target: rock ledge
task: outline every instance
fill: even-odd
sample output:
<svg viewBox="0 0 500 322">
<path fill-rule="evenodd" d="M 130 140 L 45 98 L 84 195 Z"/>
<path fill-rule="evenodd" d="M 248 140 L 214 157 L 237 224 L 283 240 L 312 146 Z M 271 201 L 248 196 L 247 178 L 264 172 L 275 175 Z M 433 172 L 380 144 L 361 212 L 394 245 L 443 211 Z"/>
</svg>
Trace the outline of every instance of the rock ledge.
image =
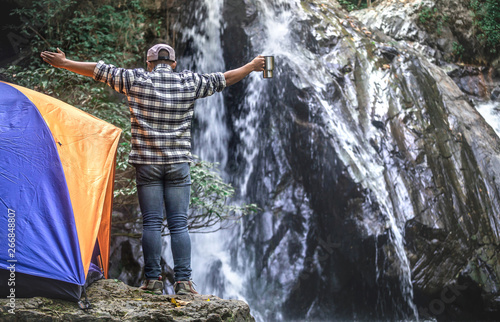
<svg viewBox="0 0 500 322">
<path fill-rule="evenodd" d="M 253 321 L 248 304 L 239 300 L 224 300 L 212 295 L 193 296 L 165 295 L 156 295 L 143 292 L 135 287 L 131 287 L 118 280 L 110 279 L 103 279 L 92 284 L 87 292 L 92 308 L 86 311 L 81 310 L 77 303 L 61 300 L 43 298 L 39 297 L 23 299 L 19 298 L 15 300 L 15 314 L 9 313 L 11 309 L 8 299 L 0 299 L 0 321 L 6 321 L 150 321 L 228 321 L 234 322 L 239 321 Z"/>
</svg>

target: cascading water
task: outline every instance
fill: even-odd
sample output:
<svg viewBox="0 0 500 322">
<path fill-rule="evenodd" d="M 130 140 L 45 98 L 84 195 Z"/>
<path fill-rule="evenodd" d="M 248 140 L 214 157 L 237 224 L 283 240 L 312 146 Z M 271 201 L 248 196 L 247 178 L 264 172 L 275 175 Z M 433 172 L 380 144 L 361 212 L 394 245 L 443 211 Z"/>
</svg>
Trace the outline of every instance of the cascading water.
<svg viewBox="0 0 500 322">
<path fill-rule="evenodd" d="M 500 102 L 487 101 L 489 102 L 476 102 L 476 107 L 479 112 L 500 137 Z"/>
<path fill-rule="evenodd" d="M 416 196 L 405 172 L 401 146 L 392 137 L 401 137 L 410 147 L 406 152 L 416 160 L 421 150 L 417 125 L 413 132 L 386 125 L 392 122 L 407 123 L 416 118 L 411 114 L 433 105 L 430 91 L 424 83 L 433 88 L 423 67 L 413 55 L 402 53 L 397 60 L 390 60 L 393 72 L 387 70 L 376 56 L 379 44 L 352 30 L 344 27 L 347 19 L 320 1 L 309 4 L 296 0 L 214 0 L 198 1 L 194 19 L 201 22 L 182 32 L 184 41 L 190 40 L 189 56 L 180 59 L 180 66 L 200 72 L 225 71 L 224 52 L 239 53 L 249 61 L 258 54 L 275 56 L 275 75 L 273 79 L 263 79 L 261 74 L 253 73 L 245 80 L 241 100 L 233 99 L 231 90 L 197 102 L 195 133 L 193 137 L 194 153 L 205 160 L 219 162 L 223 177 L 237 188 L 238 202 L 257 202 L 263 210 L 259 214 L 245 218 L 233 229 L 205 235 L 193 235 L 193 277 L 201 293 L 212 293 L 224 298 L 239 298 L 248 302 L 257 320 L 349 319 L 419 319 L 414 300 L 410 263 L 405 252 L 405 225 L 417 215 L 413 201 L 426 196 Z M 244 6 L 240 24 L 228 26 L 223 16 L 226 7 Z M 246 48 L 234 49 L 229 35 L 239 28 L 244 32 Z"/>
<path fill-rule="evenodd" d="M 195 70 L 201 73 L 209 73 L 221 71 L 225 71 L 225 64 L 223 58 L 223 53 L 220 35 L 222 27 L 222 20 L 220 15 L 224 0 L 216 0 L 214 1 L 203 1 L 203 5 L 199 6 L 193 18 L 201 23 L 194 24 L 191 28 L 183 30 L 184 40 L 190 39 L 192 46 L 192 55 L 179 58 L 179 65 L 187 69 Z M 193 139 L 194 152 L 203 160 L 211 162 L 220 162 L 222 169 L 225 165 L 227 160 L 227 146 L 228 134 L 226 126 L 224 99 L 221 95 L 215 95 L 198 101 L 195 110 L 195 116 L 197 131 L 194 132 Z"/>
<path fill-rule="evenodd" d="M 243 178 L 238 184 L 241 195 L 245 197 L 248 187 L 248 181 L 253 172 L 253 168 L 255 164 L 254 160 L 258 153 L 259 146 L 258 137 L 258 131 L 263 110 L 267 108 L 273 108 L 264 98 L 270 81 L 263 79 L 262 74 L 252 73 L 245 93 L 244 104 L 245 116 L 235 121 L 235 129 L 242 141 L 240 148 L 244 157 L 246 167 Z M 258 36 L 256 40 L 252 42 L 252 47 L 255 54 L 267 55 L 271 55 L 275 56 L 277 60 L 283 61 L 285 59 L 291 61 L 295 49 L 291 47 L 289 31 L 289 25 L 293 19 L 293 14 L 291 10 L 285 10 L 286 6 L 290 5 L 290 1 L 284 0 L 271 1 L 273 2 L 257 1 L 253 4 L 257 7 L 258 19 L 261 23 L 263 35 Z M 299 1 L 292 1 L 292 6 L 297 6 Z M 278 67 L 276 73 L 281 72 Z M 253 31 L 249 30 L 246 32 L 250 33 Z"/>
<path fill-rule="evenodd" d="M 222 56 L 223 52 L 220 36 L 223 21 L 220 15 L 224 0 L 201 1 L 196 7 L 193 19 L 198 22 L 191 27 L 182 30 L 183 42 L 189 41 L 192 46 L 189 54 L 178 58 L 178 65 L 185 69 L 196 71 L 200 73 L 225 72 L 225 64 Z M 226 122 L 224 101 L 221 94 L 214 95 L 197 101 L 195 111 L 195 130 L 192 135 L 193 153 L 202 160 L 210 162 L 216 162 L 220 164 L 220 169 L 224 169 L 227 161 L 228 141 L 228 133 Z M 229 297 L 238 298 L 237 292 L 231 292 L 224 285 L 224 281 L 218 282 L 215 276 L 210 277 L 214 270 L 223 271 L 226 278 L 237 281 L 236 277 L 231 276 L 231 271 L 227 270 L 228 255 L 223 251 L 223 239 L 215 233 L 210 234 L 192 234 L 193 272 L 193 279 L 202 293 L 223 294 Z M 167 262 L 173 262 L 169 248 L 164 246 Z M 220 174 L 225 177 L 224 171 Z M 207 281 L 216 281 L 211 284 Z M 214 268 L 207 271 L 210 266 Z"/>
<path fill-rule="evenodd" d="M 347 114 L 337 113 L 325 97 L 326 85 L 334 82 L 331 75 L 325 70 L 321 68 L 322 64 L 314 54 L 304 48 L 293 36 L 293 25 L 306 15 L 301 6 L 300 1 L 256 1 L 255 6 L 258 13 L 257 21 L 253 26 L 259 25 L 264 33 L 264 37 L 251 37 L 254 51 L 275 55 L 278 65 L 288 65 L 295 75 L 293 82 L 299 88 L 314 88 L 315 101 L 320 103 L 328 116 L 327 129 L 336 139 L 335 149 L 340 153 L 342 161 L 349 166 L 350 175 L 374 193 L 386 218 L 386 228 L 390 230 L 389 237 L 400 264 L 400 279 L 403 296 L 411 309 L 413 317 L 418 317 L 416 306 L 414 305 L 409 263 L 405 254 L 402 234 L 404 222 L 412 217 L 412 208 L 407 206 L 408 193 L 403 189 L 398 190 L 398 196 L 403 199 L 400 203 L 404 208 L 400 210 L 404 217 L 398 220 L 398 215 L 392 207 L 390 192 L 386 190 L 383 160 L 367 153 L 370 149 L 367 141 L 355 140 L 377 135 L 359 135 L 360 128 L 363 128 L 362 120 L 355 126 L 346 128 L 346 124 L 352 124 L 351 120 L 340 118 Z M 239 185 L 243 196 L 247 190 L 248 180 L 252 174 L 256 155 L 258 155 L 257 133 L 260 125 L 260 117 L 264 114 L 262 110 L 274 107 L 266 102 L 265 95 L 267 83 L 253 74 L 245 96 L 245 104 L 248 110 L 247 117 L 236 121 L 236 129 L 240 132 L 246 163 L 245 177 Z M 377 115 L 387 114 L 388 103 L 386 98 L 389 94 L 387 83 L 383 81 L 384 74 L 371 66 L 366 66 L 367 76 L 371 91 L 370 96 L 376 98 L 372 108 Z M 352 112 L 349 116 L 357 115 L 358 103 L 355 96 L 348 96 L 348 105 Z M 377 234 L 377 228 L 366 224 L 366 229 L 372 234 Z M 273 225 L 271 221 L 266 222 L 270 225 L 265 231 L 273 231 Z M 254 26 L 246 29 L 248 34 L 255 33 Z M 280 67 L 275 76 L 280 78 Z M 276 249 L 275 253 L 286 249 Z M 287 278 L 297 278 L 292 274 Z M 395 175 L 394 180 L 401 180 Z M 369 60 L 365 59 L 368 65 Z"/>
<path fill-rule="evenodd" d="M 241 292 L 244 287 L 238 273 L 231 269 L 231 260 L 226 243 L 232 232 L 221 231 L 215 233 L 191 235 L 193 248 L 192 252 L 193 278 L 200 292 L 206 294 L 215 294 L 224 298 L 245 299 Z M 191 27 L 182 31 L 184 42 L 188 40 L 192 45 L 190 56 L 179 58 L 179 65 L 201 73 L 222 72 L 226 71 L 223 55 L 221 36 L 223 21 L 221 14 L 224 0 L 206 0 L 197 3 L 194 19 L 198 22 Z M 195 129 L 193 133 L 193 154 L 199 156 L 201 160 L 218 163 L 221 176 L 227 180 L 227 176 L 224 170 L 227 162 L 228 150 L 228 133 L 224 99 L 221 94 L 217 94 L 197 101 L 195 111 Z M 170 252 L 166 252 L 166 257 L 170 260 Z"/>
</svg>

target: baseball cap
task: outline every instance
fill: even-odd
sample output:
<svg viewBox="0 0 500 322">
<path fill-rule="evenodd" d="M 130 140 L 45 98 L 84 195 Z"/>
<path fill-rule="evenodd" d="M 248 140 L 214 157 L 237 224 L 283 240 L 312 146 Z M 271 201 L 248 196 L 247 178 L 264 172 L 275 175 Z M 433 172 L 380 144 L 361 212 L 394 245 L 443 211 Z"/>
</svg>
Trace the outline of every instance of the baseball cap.
<svg viewBox="0 0 500 322">
<path fill-rule="evenodd" d="M 175 61 L 175 53 L 174 49 L 170 46 L 165 44 L 156 44 L 148 50 L 147 55 L 147 61 L 149 62 L 158 60 L 162 59 L 163 60 L 168 60 Z M 170 54 L 167 56 L 160 56 L 157 54 L 161 51 L 159 50 L 165 50 Z"/>
</svg>

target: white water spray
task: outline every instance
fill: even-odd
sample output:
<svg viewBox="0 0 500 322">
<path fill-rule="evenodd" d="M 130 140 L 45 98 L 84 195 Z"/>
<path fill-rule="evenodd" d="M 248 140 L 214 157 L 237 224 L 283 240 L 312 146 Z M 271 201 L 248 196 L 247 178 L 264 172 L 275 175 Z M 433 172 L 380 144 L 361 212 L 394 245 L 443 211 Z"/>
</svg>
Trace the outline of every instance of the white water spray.
<svg viewBox="0 0 500 322">
<path fill-rule="evenodd" d="M 293 40 L 290 34 L 291 25 L 297 17 L 305 15 L 298 0 L 258 0 L 254 3 L 257 8 L 258 15 L 257 19 L 262 27 L 263 34 L 254 34 L 255 30 L 246 30 L 254 49 L 254 57 L 259 54 L 275 56 L 275 77 L 278 77 L 283 65 L 287 64 L 299 76 L 292 80 L 297 88 L 316 88 L 316 100 L 321 103 L 325 114 L 329 116 L 327 122 L 328 130 L 335 139 L 334 146 L 344 164 L 348 166 L 351 177 L 374 193 L 386 218 L 386 227 L 390 232 L 389 236 L 396 252 L 396 256 L 401 264 L 401 278 L 402 292 L 415 317 L 419 316 L 414 304 L 409 263 L 404 250 L 402 230 L 404 222 L 413 216 L 411 208 L 394 210 L 384 173 L 383 161 L 366 152 L 372 149 L 367 141 L 359 141 L 359 138 L 377 136 L 373 133 L 365 133 L 365 137 L 358 132 L 366 125 L 357 122 L 350 128 L 347 124 L 352 124 L 352 120 L 341 119 L 341 115 L 323 96 L 324 85 L 332 82 L 332 76 L 322 68 L 323 64 L 314 62 L 315 56 Z M 238 265 L 238 271 L 233 270 L 227 242 L 234 239 L 239 230 L 193 236 L 193 277 L 202 293 L 212 293 L 225 298 L 244 299 L 245 289 L 251 281 L 250 269 Z M 262 96 L 270 82 L 259 73 L 252 73 L 248 80 L 243 109 L 242 118 L 235 122 L 235 132 L 241 140 L 240 151 L 245 160 L 245 171 L 237 186 L 243 199 L 247 194 L 249 179 L 254 170 L 255 159 L 259 153 L 258 134 L 263 109 L 274 107 L 262 103 Z M 200 129 L 194 139 L 196 148 L 194 152 L 205 160 L 219 162 L 223 170 L 227 162 L 228 134 L 225 124 L 224 101 L 219 93 L 212 97 L 198 101 L 196 108 L 196 117 L 200 125 Z M 207 11 L 207 18 L 201 20 L 201 25 L 185 31 L 186 35 L 193 38 L 196 51 L 192 61 L 184 60 L 188 68 L 196 63 L 197 72 L 225 71 L 225 67 L 222 55 L 221 35 L 223 0 L 204 0 L 200 1 Z M 384 76 L 375 72 L 368 75 L 373 85 L 371 96 L 379 98 L 373 108 L 380 115 L 386 113 L 387 104 L 384 100 L 387 94 L 383 84 L 377 81 Z M 408 194 L 402 183 L 398 187 L 403 190 L 398 191 L 399 204 L 408 204 Z M 208 283 L 213 277 L 207 275 L 218 270 L 218 283 Z M 399 175 L 388 173 L 395 182 L 401 181 Z M 251 311 L 258 320 L 262 320 L 260 312 Z M 367 222 L 366 228 L 368 232 L 373 229 Z M 266 224 L 271 232 L 272 221 Z M 288 274 L 286 278 L 293 280 L 295 277 Z M 381 231 L 370 231 L 376 235 Z M 402 213 L 405 218 L 397 218 Z M 353 147 L 365 147 L 361 149 Z"/>
<path fill-rule="evenodd" d="M 476 102 L 476 108 L 483 117 L 488 124 L 492 127 L 498 136 L 500 136 L 500 102 L 489 101 L 487 102 Z"/>
<path fill-rule="evenodd" d="M 205 234 L 191 234 L 192 244 L 192 277 L 196 284 L 199 292 L 203 294 L 214 294 L 225 299 L 238 299 L 245 300 L 241 292 L 245 287 L 239 273 L 231 270 L 231 259 L 226 242 L 232 238 L 233 232 L 221 230 L 217 232 Z M 202 73 L 221 72 L 226 72 L 223 54 L 221 35 L 223 25 L 222 16 L 223 0 L 202 0 L 196 13 L 199 17 L 204 12 L 205 18 L 197 17 L 198 23 L 189 29 L 183 30 L 183 34 L 186 39 L 191 38 L 195 53 L 192 58 L 181 59 L 181 65 L 188 69 L 196 65 L 196 72 Z M 224 171 L 227 162 L 228 140 L 229 133 L 226 124 L 225 106 L 222 94 L 217 93 L 212 96 L 198 100 L 195 105 L 195 118 L 198 126 L 193 137 L 194 154 L 199 156 L 203 161 L 218 162 L 221 177 L 226 178 Z"/>
<path fill-rule="evenodd" d="M 196 13 L 196 21 L 200 21 L 189 29 L 182 30 L 185 40 L 191 38 L 195 54 L 190 58 L 181 57 L 178 64 L 185 69 L 191 69 L 196 66 L 195 72 L 202 73 L 225 72 L 225 66 L 220 35 L 222 27 L 222 18 L 221 16 L 224 0 L 205 0 L 201 2 L 199 10 Z M 196 131 L 193 138 L 194 154 L 198 155 L 203 161 L 216 162 L 220 163 L 223 169 L 227 162 L 228 138 L 228 132 L 225 123 L 225 109 L 223 96 L 217 93 L 209 97 L 198 100 L 195 105 L 195 118 L 200 129 Z M 201 17 L 202 7 L 206 7 L 206 17 Z"/>
</svg>

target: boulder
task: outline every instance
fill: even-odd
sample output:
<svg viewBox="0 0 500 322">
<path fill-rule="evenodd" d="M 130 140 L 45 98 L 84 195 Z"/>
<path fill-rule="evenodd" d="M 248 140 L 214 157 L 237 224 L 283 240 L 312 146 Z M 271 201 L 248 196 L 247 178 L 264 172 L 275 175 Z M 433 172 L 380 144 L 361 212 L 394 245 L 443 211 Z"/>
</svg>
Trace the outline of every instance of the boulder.
<svg viewBox="0 0 500 322">
<path fill-rule="evenodd" d="M 7 321 L 137 321 L 203 321 L 212 322 L 221 321 L 242 322 L 255 320 L 250 314 L 249 306 L 245 302 L 238 300 L 224 300 L 212 295 L 193 296 L 189 295 L 182 296 L 178 295 L 157 295 L 144 292 L 137 288 L 131 287 L 116 279 L 102 279 L 89 286 L 87 293 L 91 308 L 85 310 L 81 309 L 77 303 L 61 300 L 36 297 L 37 298 L 17 298 L 13 308 L 9 299 L 0 299 L 0 321 Z"/>
</svg>

